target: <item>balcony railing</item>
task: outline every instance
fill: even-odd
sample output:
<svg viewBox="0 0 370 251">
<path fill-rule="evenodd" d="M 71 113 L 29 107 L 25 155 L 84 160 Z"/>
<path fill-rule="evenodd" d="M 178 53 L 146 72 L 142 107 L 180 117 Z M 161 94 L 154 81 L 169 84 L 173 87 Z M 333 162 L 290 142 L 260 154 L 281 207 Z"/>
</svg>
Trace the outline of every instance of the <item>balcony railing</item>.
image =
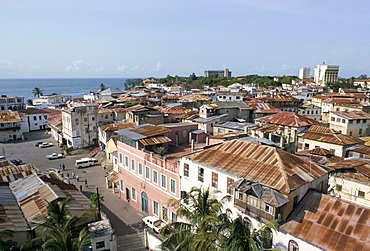
<svg viewBox="0 0 370 251">
<path fill-rule="evenodd" d="M 270 214 L 267 212 L 263 210 L 247 204 L 247 202 L 236 198 L 234 198 L 234 204 L 238 209 L 256 219 L 260 219 L 265 222 L 270 221 L 275 219 L 274 215 Z"/>
<path fill-rule="evenodd" d="M 0 127 L 0 131 L 4 131 L 15 130 L 20 130 L 21 128 L 21 126 L 9 126 L 5 127 Z"/>
</svg>

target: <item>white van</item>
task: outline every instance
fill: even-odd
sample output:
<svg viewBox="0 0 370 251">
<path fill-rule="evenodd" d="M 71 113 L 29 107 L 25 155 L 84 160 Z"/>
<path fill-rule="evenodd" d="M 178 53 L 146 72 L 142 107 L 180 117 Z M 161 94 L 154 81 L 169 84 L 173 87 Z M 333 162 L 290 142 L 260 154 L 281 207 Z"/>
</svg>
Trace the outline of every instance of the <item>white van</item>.
<svg viewBox="0 0 370 251">
<path fill-rule="evenodd" d="M 95 165 L 95 164 L 99 161 L 93 158 L 83 158 L 79 160 L 76 160 L 75 165 L 75 167 L 79 169 L 81 168 Z"/>
</svg>

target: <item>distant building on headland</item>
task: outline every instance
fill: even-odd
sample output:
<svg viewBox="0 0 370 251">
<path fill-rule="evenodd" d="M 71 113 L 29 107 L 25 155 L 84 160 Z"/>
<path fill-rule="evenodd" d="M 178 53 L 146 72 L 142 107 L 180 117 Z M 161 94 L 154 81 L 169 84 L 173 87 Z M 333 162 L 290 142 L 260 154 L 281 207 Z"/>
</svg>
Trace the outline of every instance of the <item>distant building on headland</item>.
<svg viewBox="0 0 370 251">
<path fill-rule="evenodd" d="M 324 63 L 325 64 L 317 65 L 317 68 L 315 68 L 315 72 L 314 79 L 316 84 L 323 86 L 327 83 L 330 82 L 334 82 L 338 81 L 338 77 L 339 67 L 338 65 L 327 65 Z"/>
<path fill-rule="evenodd" d="M 204 77 L 231 77 L 232 72 L 230 71 L 228 71 L 230 70 L 226 68 L 223 70 L 205 70 L 204 73 Z"/>
</svg>

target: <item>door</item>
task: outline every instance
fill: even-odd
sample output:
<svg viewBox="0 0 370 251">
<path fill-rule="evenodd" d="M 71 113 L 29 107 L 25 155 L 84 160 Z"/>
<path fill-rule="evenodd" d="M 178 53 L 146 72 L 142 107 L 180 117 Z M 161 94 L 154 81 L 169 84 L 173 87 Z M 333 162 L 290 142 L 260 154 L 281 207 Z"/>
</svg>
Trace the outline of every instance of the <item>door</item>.
<svg viewBox="0 0 370 251">
<path fill-rule="evenodd" d="M 126 200 L 129 201 L 130 199 L 130 192 L 129 188 L 126 188 Z"/>
<path fill-rule="evenodd" d="M 148 198 L 146 193 L 144 192 L 142 192 L 141 195 L 142 211 L 148 213 Z"/>
</svg>

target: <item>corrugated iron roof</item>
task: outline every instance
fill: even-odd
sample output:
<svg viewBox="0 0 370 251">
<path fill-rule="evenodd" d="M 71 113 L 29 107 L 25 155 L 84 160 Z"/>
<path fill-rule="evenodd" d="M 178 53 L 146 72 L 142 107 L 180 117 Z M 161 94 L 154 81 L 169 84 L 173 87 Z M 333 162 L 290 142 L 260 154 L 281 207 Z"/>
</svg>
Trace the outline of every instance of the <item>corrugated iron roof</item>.
<svg viewBox="0 0 370 251">
<path fill-rule="evenodd" d="M 16 166 L 11 163 L 12 162 L 6 161 L 2 161 L 1 164 L 8 163 L 7 165 L 1 165 L 0 168 L 0 181 L 9 182 L 11 182 L 18 179 L 24 178 L 32 174 L 36 174 L 41 172 L 39 170 L 31 164 L 28 164 Z"/>
<path fill-rule="evenodd" d="M 149 124 L 144 124 L 138 126 L 127 129 L 124 129 L 116 131 L 116 133 L 131 139 L 136 140 L 144 139 L 145 138 L 162 134 L 172 131 L 170 129 L 164 126 L 155 125 Z"/>
<path fill-rule="evenodd" d="M 366 112 L 362 111 L 355 111 L 347 112 L 343 111 L 340 111 L 336 112 L 331 112 L 334 114 L 338 116 L 340 116 L 350 120 L 361 119 L 370 119 L 370 114 Z"/>
<path fill-rule="evenodd" d="M 114 131 L 124 129 L 130 128 L 135 126 L 136 124 L 132 122 L 128 122 L 130 123 L 116 123 L 105 125 L 100 127 L 101 130 L 106 131 Z"/>
<path fill-rule="evenodd" d="M 340 169 L 354 169 L 360 173 L 368 177 L 370 177 L 370 164 L 368 159 L 347 159 L 345 160 L 340 162 L 332 163 L 328 164 L 329 167 L 333 169 L 339 170 Z"/>
<path fill-rule="evenodd" d="M 347 148 L 347 152 L 349 150 L 355 152 L 361 153 L 363 154 L 370 155 L 370 148 L 369 146 L 361 145 L 355 145 L 357 146 L 353 146 L 349 148 Z"/>
<path fill-rule="evenodd" d="M 313 191 L 309 191 L 296 209 L 292 213 L 287 222 L 282 225 L 280 229 L 316 246 L 325 250 L 331 250 L 335 251 L 340 250 L 370 250 L 370 209 L 338 199 L 334 197 Z"/>
<path fill-rule="evenodd" d="M 265 102 L 297 102 L 300 100 L 298 99 L 288 95 L 272 95 L 274 96 L 262 97 L 259 99 Z"/>
<path fill-rule="evenodd" d="M 189 94 L 191 95 L 186 95 L 181 97 L 181 101 L 179 102 L 194 101 L 208 101 L 212 100 L 212 98 L 199 94 Z"/>
<path fill-rule="evenodd" d="M 21 120 L 18 112 L 8 111 L 1 111 L 0 114 L 0 123 L 12 123 L 21 122 Z"/>
<path fill-rule="evenodd" d="M 252 104 L 248 104 L 252 109 L 254 113 L 265 113 L 263 114 L 270 113 L 277 113 L 282 111 L 280 109 L 273 106 L 267 103 L 250 103 Z"/>
<path fill-rule="evenodd" d="M 293 112 L 279 112 L 279 113 L 256 119 L 254 120 L 259 121 L 280 125 L 296 127 L 303 127 L 310 126 L 318 124 L 320 124 L 320 122 L 313 119 L 308 118 Z"/>
<path fill-rule="evenodd" d="M 300 137 L 309 139 L 317 141 L 323 142 L 340 145 L 349 145 L 363 143 L 364 141 L 358 138 L 338 133 L 329 133 L 317 131 L 318 127 L 311 127 L 309 131 L 300 136 Z M 319 131 L 321 128 L 320 126 Z"/>
<path fill-rule="evenodd" d="M 287 193 L 327 174 L 326 170 L 318 164 L 308 162 L 307 160 L 279 149 L 272 147 L 244 141 L 240 140 L 233 140 L 204 150 L 187 156 L 191 160 L 210 166 L 217 168 L 221 170 L 254 182 L 260 181 L 262 185 Z"/>
<path fill-rule="evenodd" d="M 165 136 L 155 136 L 150 138 L 140 139 L 139 142 L 141 143 L 145 146 L 151 145 L 155 145 L 169 142 L 172 140 Z"/>
</svg>

